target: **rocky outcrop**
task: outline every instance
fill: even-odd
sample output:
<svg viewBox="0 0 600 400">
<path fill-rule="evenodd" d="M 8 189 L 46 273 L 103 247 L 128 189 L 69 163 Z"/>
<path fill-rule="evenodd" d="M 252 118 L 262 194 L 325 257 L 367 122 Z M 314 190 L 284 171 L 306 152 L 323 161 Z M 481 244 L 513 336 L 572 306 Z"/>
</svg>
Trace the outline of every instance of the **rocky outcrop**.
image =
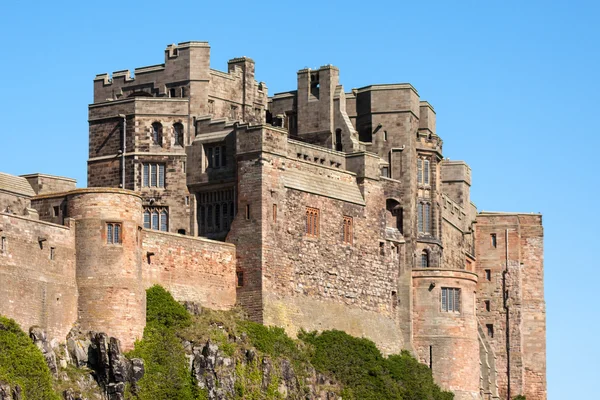
<svg viewBox="0 0 600 400">
<path fill-rule="evenodd" d="M 0 400 L 22 400 L 22 392 L 21 387 L 17 384 L 12 387 L 8 384 L 0 382 Z"/>
<path fill-rule="evenodd" d="M 192 347 L 193 357 L 191 365 L 191 372 L 199 387 L 205 390 L 210 400 L 220 400 L 232 398 L 236 396 L 236 385 L 243 377 L 238 375 L 238 371 L 249 370 L 260 372 L 260 390 L 265 393 L 271 390 L 276 390 L 282 398 L 290 399 L 334 400 L 341 399 L 333 389 L 340 389 L 337 384 L 311 368 L 304 372 L 305 378 L 301 381 L 296 374 L 290 361 L 286 359 L 275 360 L 266 356 L 258 356 L 255 350 L 251 349 L 246 350 L 243 358 L 237 360 L 224 354 L 216 343 L 208 341 L 204 346 Z"/>
<path fill-rule="evenodd" d="M 46 332 L 39 327 L 34 326 L 29 329 L 29 335 L 32 340 L 36 346 L 40 349 L 51 372 L 55 376 L 57 376 L 58 368 L 56 355 L 51 345 L 47 340 Z"/>
</svg>

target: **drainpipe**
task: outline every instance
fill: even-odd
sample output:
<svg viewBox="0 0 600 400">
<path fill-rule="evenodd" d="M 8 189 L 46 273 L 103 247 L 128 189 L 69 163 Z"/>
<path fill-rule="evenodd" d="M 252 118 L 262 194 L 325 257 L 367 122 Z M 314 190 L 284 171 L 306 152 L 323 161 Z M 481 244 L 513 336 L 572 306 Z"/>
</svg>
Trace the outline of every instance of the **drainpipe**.
<svg viewBox="0 0 600 400">
<path fill-rule="evenodd" d="M 507 398 L 511 399 L 511 368 L 510 335 L 510 315 L 509 317 L 510 308 L 508 302 L 508 289 L 506 285 L 506 277 L 509 272 L 508 266 L 509 262 L 509 245 L 508 238 L 509 240 L 508 228 L 505 231 L 505 242 L 506 246 L 505 253 L 505 258 L 504 285 L 503 291 L 504 301 L 504 305 L 506 313 L 506 339 L 507 361 Z"/>
<path fill-rule="evenodd" d="M 121 175 L 121 188 L 125 190 L 125 164 L 126 142 L 126 117 L 123 113 L 118 115 L 123 119 L 122 140 L 122 154 Z"/>
</svg>

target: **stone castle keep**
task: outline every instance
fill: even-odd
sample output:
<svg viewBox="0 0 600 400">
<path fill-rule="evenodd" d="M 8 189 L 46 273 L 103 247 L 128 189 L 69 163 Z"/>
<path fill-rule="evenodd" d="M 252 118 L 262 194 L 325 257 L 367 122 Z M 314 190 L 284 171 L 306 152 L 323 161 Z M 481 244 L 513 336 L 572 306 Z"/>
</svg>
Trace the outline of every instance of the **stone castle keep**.
<svg viewBox="0 0 600 400">
<path fill-rule="evenodd" d="M 120 338 L 126 349 L 142 336 L 145 320 L 145 289 L 158 282 L 181 301 L 193 301 L 214 309 L 228 309 L 239 303 L 254 321 L 283 327 L 288 331 L 337 329 L 373 340 L 388 355 L 406 348 L 431 368 L 438 384 L 455 393 L 457 399 L 508 399 L 522 393 L 529 400 L 546 400 L 546 362 L 542 216 L 538 214 L 479 212 L 470 200 L 471 170 L 465 162 L 444 159 L 433 107 L 409 84 L 373 85 L 345 92 L 339 81 L 339 70 L 332 65 L 297 71 L 297 89 L 268 97 L 266 84 L 255 80 L 255 62 L 245 57 L 229 60 L 227 72 L 210 69 L 210 48 L 207 42 L 187 42 L 166 47 L 164 64 L 122 71 L 95 76 L 93 104 L 89 105 L 88 189 L 76 189 L 72 179 L 41 174 L 18 176 L 0 174 L 0 313 L 15 319 L 22 327 L 43 326 L 51 337 L 62 341 L 74 324 Z"/>
</svg>

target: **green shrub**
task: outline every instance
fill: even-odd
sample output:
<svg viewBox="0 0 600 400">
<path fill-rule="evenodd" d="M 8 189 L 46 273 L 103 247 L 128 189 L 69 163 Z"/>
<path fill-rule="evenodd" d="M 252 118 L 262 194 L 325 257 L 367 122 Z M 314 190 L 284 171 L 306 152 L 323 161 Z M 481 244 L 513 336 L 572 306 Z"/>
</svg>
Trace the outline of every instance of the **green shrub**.
<svg viewBox="0 0 600 400">
<path fill-rule="evenodd" d="M 300 339 L 313 346 L 311 361 L 314 367 L 323 373 L 331 375 L 344 385 L 343 398 L 371 400 L 382 399 L 415 400 L 451 400 L 455 396 L 451 393 L 442 391 L 434 382 L 430 371 L 426 366 L 419 363 L 407 352 L 385 358 L 373 342 L 367 339 L 355 338 L 343 332 L 334 330 L 325 331 L 320 334 L 303 332 L 299 335 Z"/>
<path fill-rule="evenodd" d="M 244 321 L 240 323 L 242 331 L 246 332 L 252 344 L 260 351 L 273 356 L 287 356 L 297 354 L 297 347 L 295 342 L 285 334 L 284 329 L 278 327 L 268 326 L 249 321 Z"/>
<path fill-rule="evenodd" d="M 142 400 L 169 399 L 191 400 L 196 398 L 195 388 L 188 370 L 184 349 L 180 339 L 176 336 L 173 330 L 166 328 L 160 328 L 147 327 L 144 332 L 144 339 L 135 343 L 135 349 L 128 354 L 129 357 L 138 357 L 143 359 L 145 363 L 145 375 L 138 383 L 139 387 L 138 399 Z"/>
<path fill-rule="evenodd" d="M 185 307 L 176 301 L 169 292 L 159 285 L 155 285 L 146 290 L 147 307 L 146 305 L 147 313 L 146 319 L 147 325 L 156 326 L 160 326 L 168 328 L 183 328 L 191 325 L 191 316 L 185 308 Z"/>
<path fill-rule="evenodd" d="M 526 400 L 526 397 L 523 395 L 519 395 L 515 397 L 514 396 L 513 400 Z"/>
<path fill-rule="evenodd" d="M 454 396 L 451 392 L 443 392 L 435 383 L 430 369 L 425 365 L 419 362 L 407 351 L 403 350 L 400 355 L 392 355 L 387 360 L 387 368 L 394 379 L 402 383 L 402 398 L 405 400 L 421 400 L 425 399 L 446 400 L 452 400 Z"/>
<path fill-rule="evenodd" d="M 13 386 L 18 383 L 23 390 L 24 400 L 58 400 L 59 396 L 52 390 L 52 376 L 41 352 L 33 343 L 29 336 L 23 332 L 14 320 L 0 316 L 0 382 L 5 382 Z"/>
<path fill-rule="evenodd" d="M 138 357 L 143 359 L 145 363 L 145 375 L 139 382 L 138 399 L 143 400 L 168 399 L 191 400 L 201 398 L 201 392 L 194 383 L 191 375 L 188 370 L 186 356 L 181 340 L 176 334 L 176 330 L 190 325 L 191 317 L 185 308 L 174 300 L 170 293 L 160 286 L 156 285 L 147 290 L 147 323 L 142 340 L 136 342 L 134 350 L 128 353 L 128 357 Z"/>
</svg>

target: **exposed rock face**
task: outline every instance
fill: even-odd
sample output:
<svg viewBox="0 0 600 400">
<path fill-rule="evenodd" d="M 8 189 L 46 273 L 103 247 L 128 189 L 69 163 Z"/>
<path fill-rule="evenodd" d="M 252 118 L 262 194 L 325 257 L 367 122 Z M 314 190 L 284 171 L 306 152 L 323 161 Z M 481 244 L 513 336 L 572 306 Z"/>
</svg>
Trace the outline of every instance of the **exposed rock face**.
<svg viewBox="0 0 600 400">
<path fill-rule="evenodd" d="M 89 357 L 88 363 L 92 369 L 96 372 L 98 382 L 104 389 L 109 400 L 124 400 L 125 384 L 131 383 L 134 393 L 137 387 L 137 381 L 144 375 L 144 367 L 143 360 L 139 359 L 135 359 L 129 360 L 122 354 L 120 341 L 103 333 L 94 333 L 90 332 L 91 342 L 90 348 L 95 351 L 87 352 L 94 357 Z"/>
<path fill-rule="evenodd" d="M 58 371 L 56 357 L 55 353 L 50 344 L 47 340 L 46 332 L 37 326 L 34 326 L 29 329 L 29 334 L 35 345 L 39 348 L 42 353 L 49 368 L 53 375 L 56 376 Z"/>
<path fill-rule="evenodd" d="M 73 329 L 67 339 L 67 349 L 72 362 L 78 367 L 88 367 L 92 369 L 96 380 L 103 390 L 108 400 L 124 400 L 125 384 L 130 383 L 134 393 L 137 389 L 137 383 L 144 375 L 144 361 L 136 358 L 129 360 L 122 353 L 120 341 L 101 332 L 89 332 L 85 335 L 76 329 Z M 65 391 L 64 396 L 65 400 L 84 400 L 78 395 L 70 391 Z"/>
<path fill-rule="evenodd" d="M 3 383 L 0 382 L 0 400 L 21 400 L 22 398 L 22 394 L 21 387 L 18 385 L 14 385 L 16 386 L 12 387 L 10 385 Z"/>
<path fill-rule="evenodd" d="M 241 362 L 242 366 L 255 365 L 261 373 L 260 387 L 262 392 L 267 392 L 273 384 L 278 382 L 276 389 L 283 398 L 290 399 L 334 400 L 341 399 L 337 394 L 329 389 L 337 387 L 336 383 L 328 379 L 311 368 L 307 373 L 307 378 L 303 386 L 296 375 L 290 361 L 283 359 L 276 362 L 267 356 L 258 357 L 255 350 L 249 348 L 245 354 L 245 358 L 237 361 L 225 355 L 216 344 L 209 341 L 203 346 L 193 347 L 193 359 L 191 367 L 191 371 L 200 388 L 206 390 L 210 400 L 221 400 L 236 397 L 236 381 L 241 378 L 236 373 L 236 365 Z"/>
</svg>

